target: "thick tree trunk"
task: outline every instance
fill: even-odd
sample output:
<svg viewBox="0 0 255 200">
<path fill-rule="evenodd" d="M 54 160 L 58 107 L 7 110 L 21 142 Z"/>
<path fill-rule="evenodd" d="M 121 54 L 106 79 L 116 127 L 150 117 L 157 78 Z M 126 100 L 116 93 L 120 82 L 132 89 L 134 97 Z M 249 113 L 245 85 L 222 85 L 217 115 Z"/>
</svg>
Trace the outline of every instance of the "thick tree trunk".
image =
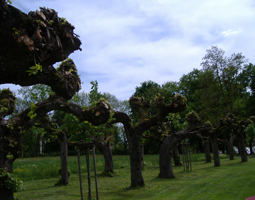
<svg viewBox="0 0 255 200">
<path fill-rule="evenodd" d="M 10 143 L 9 140 L 3 135 L 7 135 L 9 134 L 4 134 L 4 130 L 0 127 L 0 168 L 9 173 L 12 173 L 13 171 L 13 163 L 15 159 L 15 157 L 12 159 L 8 159 L 7 157 L 12 147 L 10 147 Z M 13 194 L 13 192 L 9 189 L 5 187 L 0 184 L 0 200 L 12 200 L 14 199 Z M 2 183 L 6 180 L 3 176 L 3 178 L 0 178 L 0 182 Z M 0 173 L 1 175 L 1 170 Z"/>
<path fill-rule="evenodd" d="M 111 172 L 109 173 L 114 173 L 114 168 L 112 156 L 111 146 L 109 144 L 109 147 L 106 143 L 106 145 L 104 145 L 100 147 L 103 153 L 104 157 L 105 165 L 105 169 L 104 171 L 108 173 Z"/>
<path fill-rule="evenodd" d="M 2 189 L 0 186 L 0 192 L 1 196 L 0 194 L 0 200 L 14 200 L 14 196 L 12 192 L 11 191 L 7 189 Z"/>
<path fill-rule="evenodd" d="M 163 143 L 160 150 L 159 160 L 159 164 L 160 170 L 159 177 L 164 178 L 175 178 L 172 168 L 172 153 L 171 153 L 175 139 L 175 136 L 173 135 L 171 135 L 167 137 Z"/>
<path fill-rule="evenodd" d="M 209 142 L 207 139 L 204 143 L 204 149 L 205 155 L 206 163 L 210 163 L 211 161 L 211 155 Z"/>
<path fill-rule="evenodd" d="M 0 185 L 0 200 L 14 200 L 14 196 L 12 191 L 10 191 L 12 190 Z M 0 170 L 1 169 L 3 168 L 6 171 L 10 173 L 12 173 L 12 169 L 13 161 L 11 162 L 5 161 L 4 163 L 0 163 Z M 2 182 L 4 183 L 5 182 L 6 178 L 2 177 L 4 178 L 0 178 L 0 182 L 2 183 Z M 2 155 L 3 155 L 1 151 L 0 153 L 1 153 L 0 161 L 1 160 L 0 162 L 3 160 Z M 1 175 L 1 170 L 0 172 Z"/>
<path fill-rule="evenodd" d="M 221 165 L 220 162 L 219 153 L 218 148 L 217 135 L 216 133 L 212 133 L 212 135 L 210 136 L 213 153 L 214 165 L 216 167 L 217 167 Z"/>
<path fill-rule="evenodd" d="M 180 155 L 178 150 L 178 146 L 179 145 L 175 144 L 174 143 L 172 151 L 173 153 L 173 159 L 176 167 L 177 166 L 182 166 L 182 164 L 180 160 Z"/>
<path fill-rule="evenodd" d="M 129 146 L 130 156 L 131 174 L 131 187 L 144 187 L 145 185 L 144 180 L 142 174 L 141 160 L 140 147 L 140 137 L 133 137 L 131 138 L 130 139 Z"/>
<path fill-rule="evenodd" d="M 67 185 L 69 184 L 68 171 L 68 142 L 67 137 L 65 133 L 61 131 L 61 132 L 58 133 L 58 137 L 60 145 L 60 149 L 61 155 L 60 154 L 61 162 L 61 173 L 62 183 L 63 185 Z"/>
<path fill-rule="evenodd" d="M 237 137 L 232 133 L 230 138 L 229 145 L 229 158 L 230 160 L 234 160 L 234 152 L 233 147 L 234 139 Z"/>
<path fill-rule="evenodd" d="M 105 143 L 99 139 L 95 138 L 93 135 L 89 134 L 89 138 L 90 137 L 94 140 L 95 144 L 97 147 L 101 148 L 102 152 L 104 156 L 105 165 L 105 169 L 104 171 L 108 173 L 108 172 L 113 173 L 114 173 L 114 167 L 113 163 L 111 147 L 109 143 L 105 142 Z"/>
<path fill-rule="evenodd" d="M 204 150 L 202 143 L 202 140 L 200 138 L 198 141 L 198 149 L 201 154 L 202 152 L 203 154 Z"/>
<path fill-rule="evenodd" d="M 241 157 L 241 161 L 243 162 L 247 162 L 248 161 L 246 149 L 244 144 L 244 140 L 242 135 L 238 135 L 237 137 L 239 146 L 240 153 L 239 151 Z"/>
</svg>

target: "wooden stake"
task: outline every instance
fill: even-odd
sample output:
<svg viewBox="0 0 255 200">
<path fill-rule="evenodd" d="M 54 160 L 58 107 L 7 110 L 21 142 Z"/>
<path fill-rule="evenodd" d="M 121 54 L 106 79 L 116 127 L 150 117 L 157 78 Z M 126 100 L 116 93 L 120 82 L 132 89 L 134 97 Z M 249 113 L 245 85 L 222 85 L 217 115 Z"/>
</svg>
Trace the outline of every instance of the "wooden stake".
<svg viewBox="0 0 255 200">
<path fill-rule="evenodd" d="M 90 147 L 87 147 L 86 150 L 86 161 L 87 165 L 88 179 L 88 184 L 89 188 L 88 195 L 88 199 L 91 200 L 91 182 L 90 167 L 90 154 L 89 156 L 90 152 Z"/>
<path fill-rule="evenodd" d="M 93 145 L 93 154 L 94 166 L 95 180 L 96 192 L 97 200 L 99 199 L 98 193 L 98 189 L 97 176 L 96 162 L 95 151 L 95 145 Z"/>
<path fill-rule="evenodd" d="M 79 171 L 79 176 L 80 186 L 81 200 L 83 200 L 83 196 L 82 185 L 81 173 L 80 160 L 80 150 L 81 149 L 77 148 L 78 161 Z"/>
</svg>

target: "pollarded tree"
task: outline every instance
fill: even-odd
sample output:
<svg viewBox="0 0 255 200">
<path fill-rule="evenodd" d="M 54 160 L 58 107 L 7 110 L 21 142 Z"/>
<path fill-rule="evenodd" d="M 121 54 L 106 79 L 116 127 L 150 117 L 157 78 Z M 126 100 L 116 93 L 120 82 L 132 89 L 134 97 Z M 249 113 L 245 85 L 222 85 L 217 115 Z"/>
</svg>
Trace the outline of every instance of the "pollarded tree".
<svg viewBox="0 0 255 200">
<path fill-rule="evenodd" d="M 158 111 L 156 100 L 155 96 L 159 95 L 164 96 L 164 101 L 166 104 L 171 103 L 173 97 L 179 92 L 178 87 L 178 83 L 174 82 L 170 82 L 170 81 L 165 83 L 161 86 L 158 84 L 152 81 L 144 81 L 146 82 L 142 82 L 140 86 L 135 88 L 137 89 L 136 90 L 132 97 L 141 98 L 143 98 L 147 100 L 150 104 L 148 108 L 148 117 L 155 115 Z M 168 115 L 163 122 L 158 122 L 157 126 L 155 126 L 146 131 L 143 138 L 148 138 L 148 137 L 161 140 L 163 140 L 159 143 L 157 142 L 153 142 L 153 139 L 151 140 L 143 140 L 143 143 L 145 151 L 149 151 L 151 153 L 158 153 L 161 145 L 162 144 L 165 137 L 161 138 L 162 130 L 162 129 L 167 123 L 165 125 L 165 122 L 169 121 L 169 118 L 173 119 L 171 114 Z M 139 121 L 139 117 L 138 112 L 131 108 L 131 116 L 133 125 Z M 171 132 L 172 132 L 174 128 L 172 125 Z M 167 133 L 166 132 L 165 129 L 163 134 Z"/>
<path fill-rule="evenodd" d="M 245 142 L 246 134 L 245 130 L 248 126 L 248 125 L 253 123 L 254 117 L 254 116 L 249 117 L 251 118 L 243 119 L 239 119 L 232 114 L 228 114 L 225 119 L 225 123 L 232 129 L 232 134 L 235 135 L 238 142 L 240 152 L 241 160 L 242 162 L 246 162 L 248 161 L 246 148 L 245 147 Z M 234 147 L 232 146 L 229 147 L 232 148 Z M 231 152 L 232 149 L 230 149 Z"/>
<path fill-rule="evenodd" d="M 87 121 L 80 121 L 77 117 L 72 114 L 66 113 L 60 113 L 57 111 L 55 111 L 53 117 L 57 124 L 58 122 L 59 127 L 67 133 L 67 137 L 69 142 L 79 141 L 90 142 L 92 139 L 97 147 L 100 148 L 104 156 L 105 166 L 105 170 L 106 174 L 114 173 L 114 167 L 112 157 L 111 149 L 112 135 L 116 135 L 116 127 L 111 127 L 103 125 L 95 126 Z M 112 105 L 111 107 L 117 110 L 121 108 L 120 104 L 114 96 L 110 94 L 101 94 L 98 90 L 98 81 L 91 81 L 91 86 L 92 84 L 91 90 L 88 94 L 84 93 L 79 93 L 73 97 L 70 101 L 83 106 L 84 109 L 92 106 L 96 104 L 102 97 L 106 97 L 106 98 L 111 100 L 109 104 Z M 110 103 L 114 102 L 114 104 Z"/>
<path fill-rule="evenodd" d="M 149 142 L 147 140 L 148 140 L 152 143 L 154 148 L 156 143 L 159 149 L 157 153 L 159 153 L 161 148 L 162 148 L 162 145 L 166 139 L 168 137 L 171 135 L 181 131 L 187 127 L 187 120 L 183 123 L 181 123 L 181 118 L 179 114 L 173 113 L 169 113 L 167 117 L 165 118 L 169 121 L 163 122 L 158 122 L 157 126 L 154 126 L 149 129 L 151 131 L 146 132 L 143 138 L 147 139 L 145 142 Z M 178 144 L 176 143 L 177 144 L 171 146 L 171 151 L 175 166 L 182 166 L 182 164 L 180 160 L 180 157 L 178 148 Z M 149 144 L 147 147 L 148 148 Z"/>
<path fill-rule="evenodd" d="M 172 162 L 173 150 L 176 145 L 184 139 L 192 135 L 200 133 L 200 131 L 205 129 L 210 130 L 211 128 L 207 126 L 203 126 L 202 121 L 195 111 L 191 111 L 193 112 L 188 113 L 186 117 L 186 121 L 188 122 L 188 127 L 185 129 L 181 131 L 172 134 L 166 137 L 160 150 L 159 163 L 160 170 L 159 177 L 164 178 L 173 178 L 175 177 L 172 169 Z"/>
<path fill-rule="evenodd" d="M 41 83 L 50 86 L 56 94 L 41 102 L 37 103 L 17 115 L 6 117 L 14 112 L 14 107 L 15 97 L 9 89 L 0 90 L 0 183 L 0 200 L 12 200 L 15 184 L 11 184 L 10 177 L 11 176 L 13 163 L 20 154 L 22 148 L 21 144 L 21 140 L 23 136 L 23 131 L 32 127 L 36 121 L 45 116 L 49 111 L 56 110 L 72 113 L 82 121 L 90 121 L 92 124 L 97 125 L 104 123 L 109 119 L 110 113 L 110 106 L 101 100 L 96 106 L 89 109 L 84 109 L 77 105 L 67 102 L 80 88 L 80 80 L 75 66 L 72 60 L 68 59 L 60 65 L 59 69 L 55 69 L 52 65 L 59 61 L 65 60 L 69 54 L 80 48 L 81 43 L 77 36 L 73 32 L 74 27 L 63 18 L 59 18 L 55 10 L 42 8 L 38 11 L 26 14 L 8 4 L 4 1 L 0 1 L 0 39 L 1 43 L 0 50 L 0 84 L 7 83 L 12 83 L 22 85 L 32 85 Z"/>
<path fill-rule="evenodd" d="M 241 120 L 239 120 L 232 115 L 233 114 L 229 114 L 224 118 L 220 118 L 219 121 L 218 126 L 214 127 L 210 124 L 212 123 L 207 122 L 207 127 L 211 126 L 211 129 L 206 129 L 200 133 L 202 134 L 202 135 L 210 138 L 211 143 L 213 152 L 214 166 L 216 167 L 220 166 L 220 160 L 218 146 L 218 139 L 223 130 L 230 127 L 231 128 L 233 132 L 230 137 L 230 141 L 234 138 L 231 136 L 235 135 L 238 139 L 239 144 L 241 151 L 241 156 L 242 162 L 243 162 L 247 161 L 247 157 L 244 144 L 244 129 L 251 123 L 254 118 L 255 117 L 251 117 L 251 119 Z M 229 146 L 233 151 L 233 146 L 229 145 Z M 230 148 L 229 150 L 230 154 L 232 152 Z"/>
<path fill-rule="evenodd" d="M 105 103 L 103 101 L 99 102 L 97 106 L 89 109 L 84 109 L 76 105 L 71 103 L 67 103 L 64 99 L 56 96 L 52 96 L 44 101 L 40 102 L 20 113 L 14 116 L 7 119 L 4 117 L 11 114 L 14 108 L 14 102 L 15 98 L 9 90 L 2 90 L 0 95 L 1 109 L 2 111 L 0 115 L 1 119 L 0 134 L 0 168 L 2 168 L 7 172 L 12 173 L 12 166 L 15 159 L 19 157 L 21 152 L 22 146 L 21 140 L 23 136 L 23 130 L 26 130 L 30 128 L 42 117 L 46 115 L 49 111 L 54 110 L 60 110 L 65 112 L 72 113 L 78 117 L 80 121 L 89 121 L 95 125 L 99 125 L 106 122 L 109 118 L 110 114 L 110 107 Z M 0 187 L 1 194 L 3 194 L 3 199 L 11 199 L 10 195 L 11 195 L 10 191 L 4 187 Z"/>
<path fill-rule="evenodd" d="M 224 119 L 220 118 L 219 121 L 219 125 L 215 127 L 208 121 L 209 122 L 206 122 L 204 126 L 206 127 L 205 129 L 201 129 L 201 132 L 200 132 L 203 137 L 209 138 L 209 139 L 211 143 L 212 149 L 213 154 L 214 166 L 217 167 L 221 165 L 220 162 L 219 152 L 218 147 L 218 138 L 222 130 L 226 127 L 226 123 Z"/>
<path fill-rule="evenodd" d="M 169 113 L 175 113 L 180 112 L 186 109 L 186 98 L 180 95 L 175 95 L 173 98 L 171 103 L 167 104 L 164 102 L 163 97 L 156 97 L 156 103 L 158 111 L 155 115 L 148 117 L 148 110 L 150 106 L 149 102 L 143 98 L 139 98 L 131 97 L 129 101 L 131 108 L 137 112 L 139 117 L 139 121 L 136 125 L 132 125 L 131 119 L 127 114 L 120 112 L 114 112 L 113 119 L 111 123 L 117 123 L 119 122 L 123 124 L 128 141 L 129 149 L 130 153 L 131 175 L 131 187 L 135 187 L 139 186 L 143 187 L 145 185 L 142 173 L 141 159 L 140 146 L 141 139 L 144 132 L 153 126 L 157 125 L 158 122 L 162 122 Z"/>
</svg>

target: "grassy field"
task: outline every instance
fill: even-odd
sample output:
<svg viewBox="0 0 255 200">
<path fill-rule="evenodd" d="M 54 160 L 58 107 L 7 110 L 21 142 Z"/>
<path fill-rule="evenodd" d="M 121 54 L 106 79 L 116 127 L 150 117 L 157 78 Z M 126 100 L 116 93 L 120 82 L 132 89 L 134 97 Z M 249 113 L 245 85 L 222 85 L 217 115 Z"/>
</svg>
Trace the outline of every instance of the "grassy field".
<svg viewBox="0 0 255 200">
<path fill-rule="evenodd" d="M 100 175 L 104 168 L 103 159 L 102 155 L 97 155 L 96 159 L 98 176 L 99 198 L 101 200 L 147 199 L 160 200 L 177 199 L 184 200 L 188 199 L 195 200 L 203 199 L 228 200 L 243 200 L 250 196 L 255 195 L 255 156 L 250 156 L 247 163 L 240 163 L 240 156 L 231 161 L 225 155 L 221 155 L 221 167 L 213 167 L 213 163 L 205 163 L 203 154 L 192 154 L 192 172 L 184 172 L 182 167 L 173 167 L 176 179 L 164 179 L 158 178 L 159 170 L 158 163 L 159 155 L 145 155 L 145 167 L 143 174 L 146 186 L 143 188 L 129 189 L 130 181 L 130 177 L 129 156 L 113 156 L 115 169 L 118 175 L 114 177 L 105 177 Z M 18 159 L 14 164 L 14 173 L 24 181 L 25 190 L 18 192 L 18 197 L 25 200 L 31 199 L 50 200 L 75 200 L 81 199 L 80 195 L 77 157 L 73 156 L 68 158 L 68 164 L 71 174 L 68 186 L 54 186 L 60 177 L 56 171 L 60 166 L 60 157 L 54 157 L 30 158 Z M 88 189 L 85 156 L 82 156 L 82 177 L 83 193 L 84 199 L 87 199 Z M 95 185 L 94 178 L 94 173 L 92 173 L 92 199 L 96 199 Z M 93 167 L 91 163 L 92 171 Z"/>
</svg>

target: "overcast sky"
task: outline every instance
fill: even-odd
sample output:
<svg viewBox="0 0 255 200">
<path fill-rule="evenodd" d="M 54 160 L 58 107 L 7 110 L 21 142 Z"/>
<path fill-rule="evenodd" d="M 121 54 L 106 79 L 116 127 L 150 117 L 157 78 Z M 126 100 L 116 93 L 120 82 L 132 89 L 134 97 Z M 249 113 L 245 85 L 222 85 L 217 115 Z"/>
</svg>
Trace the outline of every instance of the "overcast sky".
<svg viewBox="0 0 255 200">
<path fill-rule="evenodd" d="M 90 92 L 90 81 L 98 80 L 100 92 L 108 92 L 114 95 L 119 99 L 126 100 L 135 92 L 135 87 L 146 81 L 151 80 L 159 84 L 171 81 L 178 81 L 182 75 L 191 72 L 194 68 L 201 69 L 200 63 L 207 50 L 214 44 L 225 51 L 227 56 L 241 52 L 251 63 L 255 64 L 255 0 L 249 0 L 136 0 L 73 0 L 69 1 L 63 0 L 12 0 L 12 5 L 27 13 L 43 7 L 55 9 L 60 17 L 64 17 L 75 26 L 74 32 L 79 35 L 82 42 L 82 51 L 76 51 L 69 56 L 74 60 L 83 83 L 82 91 Z"/>
</svg>

